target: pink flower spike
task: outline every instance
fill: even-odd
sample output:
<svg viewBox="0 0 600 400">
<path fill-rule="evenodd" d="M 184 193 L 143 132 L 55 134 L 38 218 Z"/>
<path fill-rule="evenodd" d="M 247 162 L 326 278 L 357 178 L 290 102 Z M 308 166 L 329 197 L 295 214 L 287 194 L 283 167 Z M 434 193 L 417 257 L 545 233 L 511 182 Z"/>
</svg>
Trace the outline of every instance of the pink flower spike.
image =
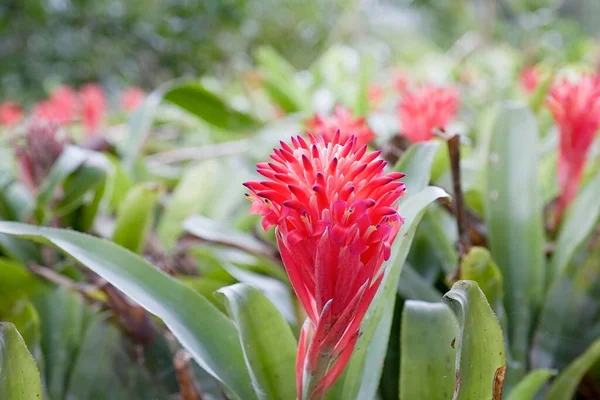
<svg viewBox="0 0 600 400">
<path fill-rule="evenodd" d="M 127 112 L 133 112 L 144 100 L 146 95 L 143 90 L 137 87 L 128 87 L 121 95 L 121 108 Z"/>
<path fill-rule="evenodd" d="M 317 113 L 312 120 L 307 121 L 307 126 L 311 134 L 322 137 L 327 141 L 332 141 L 336 133 L 339 129 L 342 141 L 349 138 L 351 136 L 355 136 L 360 145 L 367 144 L 371 142 L 375 137 L 374 133 L 368 125 L 365 119 L 361 117 L 355 119 L 350 110 L 339 105 L 334 108 L 332 116 L 323 116 Z"/>
<path fill-rule="evenodd" d="M 575 197 L 582 177 L 588 151 L 591 146 L 600 126 L 600 75 L 582 75 L 576 82 L 563 78 L 555 81 L 549 93 L 546 103 L 554 118 L 559 128 L 559 145 L 558 178 L 560 191 L 555 218 L 555 223 L 559 222 L 565 210 Z"/>
<path fill-rule="evenodd" d="M 540 75 L 539 70 L 535 66 L 529 65 L 522 70 L 520 74 L 520 84 L 523 89 L 526 93 L 533 93 L 538 86 L 540 82 Z"/>
<path fill-rule="evenodd" d="M 303 394 L 312 400 L 321 399 L 342 372 L 350 358 L 360 332 L 361 323 L 383 279 L 382 265 L 389 255 L 389 249 L 404 221 L 396 210 L 395 204 L 405 191 L 401 173 L 384 173 L 385 162 L 378 159 L 378 153 L 366 152 L 366 145 L 361 145 L 355 136 L 347 136 L 337 130 L 332 139 L 310 136 L 308 143 L 301 137 L 292 138 L 291 144 L 282 143 L 280 149 L 275 149 L 274 163 L 259 163 L 258 169 L 267 180 L 244 183 L 249 190 L 247 197 L 253 204 L 251 212 L 261 214 L 264 228 L 276 227 L 277 242 L 283 262 L 295 292 L 308 317 L 303 328 L 298 350 L 297 377 L 299 398 Z"/>
<path fill-rule="evenodd" d="M 0 104 L 0 125 L 11 127 L 15 126 L 22 120 L 23 116 L 23 109 L 17 104 L 13 102 L 8 101 Z"/>
<path fill-rule="evenodd" d="M 96 84 L 87 84 L 81 88 L 79 94 L 82 107 L 82 116 L 83 124 L 89 136 L 96 135 L 107 113 L 107 101 L 104 91 L 100 85 Z"/>
<path fill-rule="evenodd" d="M 406 91 L 398 107 L 398 113 L 400 121 L 402 125 L 402 134 L 413 142 L 427 141 L 433 137 L 434 128 L 445 128 L 449 121 L 456 115 L 459 105 L 459 95 L 457 90 L 453 88 L 439 88 L 432 85 L 427 85 Z"/>
</svg>

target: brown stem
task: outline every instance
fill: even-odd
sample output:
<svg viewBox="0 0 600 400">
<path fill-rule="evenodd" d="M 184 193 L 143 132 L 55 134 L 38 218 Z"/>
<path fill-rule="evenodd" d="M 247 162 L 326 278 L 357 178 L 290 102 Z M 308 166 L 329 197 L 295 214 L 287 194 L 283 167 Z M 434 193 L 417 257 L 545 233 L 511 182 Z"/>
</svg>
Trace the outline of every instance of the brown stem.
<svg viewBox="0 0 600 400">
<path fill-rule="evenodd" d="M 180 388 L 180 395 L 182 400 L 202 400 L 202 396 L 196 387 L 190 364 L 191 360 L 191 356 L 189 352 L 185 350 L 179 350 L 176 354 L 173 361 L 176 373 L 177 380 Z"/>
<path fill-rule="evenodd" d="M 458 234 L 459 236 L 459 252 L 461 257 L 470 250 L 472 244 L 471 243 L 469 231 L 469 223 L 467 216 L 462 188 L 460 164 L 460 137 L 457 133 L 450 137 L 446 136 L 450 159 L 454 198 L 454 208 L 456 217 Z"/>
<path fill-rule="evenodd" d="M 84 284 L 74 281 L 65 276 L 60 274 L 49 268 L 34 264 L 29 266 L 29 269 L 36 275 L 60 287 L 78 292 L 93 302 L 102 302 L 101 298 L 97 294 L 100 289 L 92 285 Z"/>
</svg>

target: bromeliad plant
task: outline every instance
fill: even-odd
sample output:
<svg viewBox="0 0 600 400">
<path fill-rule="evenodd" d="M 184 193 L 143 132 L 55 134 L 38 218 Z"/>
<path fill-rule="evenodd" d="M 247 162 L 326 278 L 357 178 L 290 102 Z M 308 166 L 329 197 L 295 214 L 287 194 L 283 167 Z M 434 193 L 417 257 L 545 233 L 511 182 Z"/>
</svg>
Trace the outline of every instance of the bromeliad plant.
<svg viewBox="0 0 600 400">
<path fill-rule="evenodd" d="M 0 371 L 0 399 L 43 398 L 192 399 L 457 399 L 562 400 L 598 390 L 598 314 L 600 187 L 596 77 L 588 76 L 567 81 L 549 74 L 522 90 L 518 77 L 525 59 L 488 44 L 478 55 L 453 59 L 443 85 L 432 85 L 420 63 L 405 63 L 396 89 L 397 68 L 387 69 L 366 57 L 356 70 L 345 70 L 348 49 L 334 47 L 302 75 L 269 48 L 257 53 L 258 70 L 215 94 L 202 82 L 168 83 L 153 92 L 124 120 L 142 94 L 133 90 L 114 115 L 95 86 L 79 91 L 58 89 L 29 114 L 12 104 L 2 106 L 6 157 L 0 157 L 0 321 Z M 229 97 L 248 100 L 246 110 L 230 106 Z"/>
</svg>

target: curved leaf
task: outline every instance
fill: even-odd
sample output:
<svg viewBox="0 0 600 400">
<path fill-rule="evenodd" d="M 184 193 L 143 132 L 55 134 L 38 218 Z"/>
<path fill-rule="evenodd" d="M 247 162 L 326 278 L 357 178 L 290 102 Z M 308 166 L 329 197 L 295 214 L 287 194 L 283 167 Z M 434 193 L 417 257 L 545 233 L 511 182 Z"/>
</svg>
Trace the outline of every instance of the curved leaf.
<svg viewBox="0 0 600 400">
<path fill-rule="evenodd" d="M 506 400 L 533 400 L 538 392 L 547 381 L 554 375 L 555 371 L 547 369 L 538 369 L 528 373 L 514 388 L 509 394 Z"/>
<path fill-rule="evenodd" d="M 552 384 L 546 398 L 548 400 L 560 400 L 571 399 L 575 394 L 578 384 L 587 371 L 600 359 L 600 339 L 598 339 L 590 346 L 584 354 L 579 357 L 564 370 L 560 374 Z"/>
<path fill-rule="evenodd" d="M 455 384 L 455 365 L 456 351 L 452 345 L 458 333 L 458 326 L 455 317 L 446 305 L 439 303 L 430 303 L 418 301 L 406 301 L 402 318 L 401 341 L 400 399 L 409 399 L 447 400 L 452 397 Z"/>
<path fill-rule="evenodd" d="M 258 126 L 258 122 L 249 115 L 235 110 L 230 107 L 221 99 L 198 83 L 190 82 L 178 85 L 169 89 L 164 95 L 164 99 L 178 106 L 210 124 L 219 128 L 234 132 L 250 129 Z"/>
<path fill-rule="evenodd" d="M 495 124 L 490 139 L 486 178 L 487 185 L 485 197 L 485 218 L 488 228 L 488 238 L 492 255 L 504 277 L 505 307 L 510 329 L 508 335 L 512 354 L 522 367 L 526 366 L 528 346 L 535 311 L 539 304 L 545 283 L 544 234 L 542 216 L 542 206 L 538 188 L 538 131 L 535 118 L 529 109 L 524 106 L 506 103 L 502 105 L 498 111 Z"/>
<path fill-rule="evenodd" d="M 230 388 L 242 399 L 256 399 L 244 360 L 242 351 L 234 325 L 214 306 L 206 299 L 182 283 L 174 279 L 157 269 L 135 254 L 111 242 L 74 231 L 37 227 L 29 225 L 2 221 L 0 225 L 0 232 L 51 244 L 57 247 L 98 274 L 153 314 L 161 318 L 183 345 L 203 368 Z"/>
<path fill-rule="evenodd" d="M 449 306 L 458 319 L 460 331 L 456 341 L 456 385 L 453 400 L 472 400 L 487 399 L 500 400 L 503 386 L 506 366 L 503 335 L 498 320 L 492 311 L 483 293 L 475 281 L 457 281 L 449 292 L 444 295 L 442 301 Z"/>
<path fill-rule="evenodd" d="M 159 198 L 163 190 L 160 186 L 152 184 L 139 184 L 130 189 L 120 206 L 117 215 L 116 223 L 112 238 L 115 243 L 137 253 L 141 253 L 144 248 L 148 234 L 153 225 L 155 208 Z"/>
<path fill-rule="evenodd" d="M 21 400 L 42 399 L 42 391 L 40 378 L 36 363 L 29 352 L 23 339 L 13 324 L 9 323 L 0 323 L 0 399 Z"/>
<path fill-rule="evenodd" d="M 220 289 L 219 293 L 223 294 L 226 299 L 226 305 L 232 319 L 236 325 L 254 388 L 259 398 L 266 400 L 282 400 L 293 399 L 296 393 L 295 376 L 296 348 L 296 340 L 290 327 L 278 310 L 261 292 L 248 285 L 240 283 Z"/>
</svg>

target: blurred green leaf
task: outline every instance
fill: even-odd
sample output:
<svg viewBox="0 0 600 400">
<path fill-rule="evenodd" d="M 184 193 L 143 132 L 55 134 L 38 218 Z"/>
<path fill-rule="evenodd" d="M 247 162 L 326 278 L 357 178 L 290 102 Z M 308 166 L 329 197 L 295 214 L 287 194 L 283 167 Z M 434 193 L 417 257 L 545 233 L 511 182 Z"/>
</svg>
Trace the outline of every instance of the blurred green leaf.
<svg viewBox="0 0 600 400">
<path fill-rule="evenodd" d="M 369 55 L 362 57 L 358 86 L 355 104 L 353 106 L 354 115 L 365 116 L 369 110 L 369 86 L 371 82 L 371 75 L 374 63 L 372 58 Z"/>
<path fill-rule="evenodd" d="M 407 263 L 406 262 L 402 269 L 399 282 L 398 291 L 403 298 L 409 300 L 417 300 L 429 302 L 436 302 L 440 301 L 442 296 L 441 293 L 426 280 Z"/>
<path fill-rule="evenodd" d="M 84 197 L 87 193 L 92 191 L 96 192 L 100 186 L 102 189 L 107 176 L 105 170 L 94 166 L 82 165 L 64 181 L 64 195 L 53 211 L 54 215 L 62 216 L 72 211 L 86 200 Z"/>
<path fill-rule="evenodd" d="M 182 283 L 177 281 L 155 268 L 140 257 L 108 241 L 76 232 L 8 222 L 0 222 L 0 232 L 52 244 L 97 273 L 149 311 L 161 318 L 202 367 L 230 388 L 242 399 L 255 399 L 256 395 L 253 390 L 235 329 L 231 322 L 207 300 Z"/>
<path fill-rule="evenodd" d="M 84 307 L 79 295 L 71 293 L 64 289 L 57 289 L 47 294 L 36 297 L 33 301 L 41 321 L 41 343 L 45 364 L 45 388 L 51 399 L 66 399 L 66 387 L 72 368 L 72 364 L 77 353 L 85 327 L 86 319 Z"/>
<path fill-rule="evenodd" d="M 293 399 L 296 393 L 295 376 L 296 346 L 296 340 L 289 325 L 272 303 L 256 289 L 246 284 L 237 284 L 220 289 L 219 292 L 224 295 L 229 313 L 238 330 L 240 339 L 254 388 L 259 398 L 264 400 Z"/>
<path fill-rule="evenodd" d="M 500 270 L 504 279 L 505 304 L 510 330 L 508 334 L 512 354 L 522 367 L 526 365 L 529 339 L 535 311 L 539 304 L 545 283 L 544 235 L 542 216 L 542 204 L 539 196 L 537 173 L 538 161 L 538 131 L 535 118 L 529 109 L 520 105 L 505 103 L 499 108 L 490 140 L 487 164 L 487 185 L 485 197 L 485 218 L 488 228 L 488 238 L 492 255 Z"/>
<path fill-rule="evenodd" d="M 235 110 L 229 106 L 221 99 L 198 83 L 190 82 L 178 85 L 171 88 L 165 93 L 164 99 L 187 111 L 210 124 L 233 133 L 258 127 L 258 122 L 249 115 Z"/>
<path fill-rule="evenodd" d="M 398 161 L 394 167 L 395 171 L 405 172 L 406 176 L 401 180 L 405 183 L 407 196 L 413 195 L 419 192 L 429 184 L 431 174 L 433 161 L 440 145 L 440 141 L 435 140 L 411 145 Z"/>
<path fill-rule="evenodd" d="M 471 280 L 476 282 L 486 297 L 493 310 L 499 315 L 498 311 L 503 309 L 502 301 L 504 296 L 503 279 L 502 274 L 492 258 L 488 248 L 474 246 L 463 256 L 460 271 L 460 280 Z"/>
<path fill-rule="evenodd" d="M 155 184 L 142 183 L 137 185 L 130 189 L 118 210 L 115 228 L 113 233 L 112 240 L 117 244 L 137 253 L 141 253 L 144 249 L 148 235 L 153 225 L 155 208 L 159 198 L 163 191 L 162 187 Z"/>
<path fill-rule="evenodd" d="M 551 385 L 546 397 L 547 400 L 561 400 L 570 399 L 574 397 L 578 384 L 584 375 L 600 358 L 600 339 L 594 342 L 584 353 L 569 365 L 566 369 L 561 372 L 555 381 Z"/>
<path fill-rule="evenodd" d="M 514 388 L 507 396 L 506 400 L 534 400 L 536 395 L 547 381 L 554 375 L 555 371 L 547 369 L 537 369 L 528 373 Z"/>
<path fill-rule="evenodd" d="M 0 399 L 21 400 L 42 399 L 42 391 L 40 377 L 37 366 L 33 358 L 29 352 L 23 339 L 13 324 L 2 322 L 0 325 Z"/>
<path fill-rule="evenodd" d="M 45 286 L 44 282 L 33 274 L 22 264 L 18 262 L 4 258 L 0 258 L 0 311 L 5 306 L 10 306 L 18 300 L 38 294 Z"/>
<path fill-rule="evenodd" d="M 273 101 L 287 113 L 291 113 L 299 111 L 306 111 L 310 109 L 310 99 L 308 93 L 296 84 L 295 79 L 295 69 L 273 49 L 268 47 L 261 47 L 255 54 L 259 67 L 264 75 L 264 81 L 267 92 Z"/>
<path fill-rule="evenodd" d="M 446 305 L 439 303 L 429 303 L 418 301 L 406 301 L 402 318 L 401 341 L 400 399 L 409 399 L 447 400 L 452 398 L 455 384 L 455 365 L 456 351 L 453 344 L 458 334 L 458 324 L 453 314 Z"/>
<path fill-rule="evenodd" d="M 499 322 L 490 307 L 482 291 L 474 281 L 459 281 L 453 285 L 452 289 L 444 295 L 442 301 L 447 304 L 457 317 L 460 329 L 460 333 L 456 339 L 456 386 L 453 400 L 470 400 L 490 398 L 494 400 L 501 400 L 501 396 L 506 366 L 504 340 Z"/>
<path fill-rule="evenodd" d="M 598 195 L 600 192 L 600 173 L 599 171 L 590 183 L 583 189 L 569 208 L 557 239 L 554 253 L 551 260 L 550 266 L 551 278 L 555 280 L 563 273 L 578 246 L 588 237 L 591 231 L 595 228 L 600 217 L 600 201 L 598 201 Z"/>
</svg>

